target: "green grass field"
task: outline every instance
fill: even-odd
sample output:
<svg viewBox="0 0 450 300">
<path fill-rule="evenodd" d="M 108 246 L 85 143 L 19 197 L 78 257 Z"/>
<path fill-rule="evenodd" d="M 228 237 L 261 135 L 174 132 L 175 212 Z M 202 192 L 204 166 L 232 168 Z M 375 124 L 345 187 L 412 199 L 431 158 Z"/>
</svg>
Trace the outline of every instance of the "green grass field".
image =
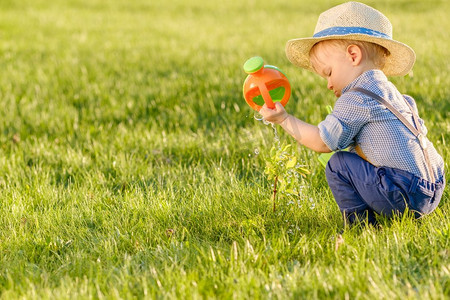
<svg viewBox="0 0 450 300">
<path fill-rule="evenodd" d="M 350 228 L 339 235 L 344 226 L 315 153 L 297 146 L 292 138 L 278 129 L 279 141 L 293 145 L 297 159 L 312 172 L 303 181 L 300 199 L 278 194 L 276 212 L 272 210 L 272 181 L 267 180 L 264 170 L 275 136 L 272 128 L 257 121 L 242 97 L 243 64 L 248 57 L 259 55 L 288 74 L 294 92 L 286 109 L 301 119 L 317 125 L 326 115 L 326 107 L 336 100 L 320 77 L 292 66 L 283 53 L 287 39 L 312 35 L 319 13 L 342 1 L 293 1 L 109 0 L 1 0 L 0 5 L 0 191 L 0 298 L 89 299 L 133 298 L 180 299 L 222 298 L 229 299 L 448 299 L 450 295 L 450 202 L 447 188 L 439 208 L 432 214 L 418 221 L 408 217 L 382 221 L 382 228 Z M 401 91 L 414 96 L 429 130 L 429 136 L 448 165 L 450 161 L 450 78 L 449 1 L 384 0 L 366 2 L 385 13 L 394 25 L 394 37 L 415 49 L 418 58 L 412 76 L 391 79 Z"/>
</svg>

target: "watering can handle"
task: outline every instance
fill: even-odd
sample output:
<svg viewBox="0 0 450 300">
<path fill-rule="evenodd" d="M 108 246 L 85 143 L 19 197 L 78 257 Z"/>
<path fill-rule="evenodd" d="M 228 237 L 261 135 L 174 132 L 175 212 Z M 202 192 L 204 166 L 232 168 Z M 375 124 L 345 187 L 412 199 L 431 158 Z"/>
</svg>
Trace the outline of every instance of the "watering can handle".
<svg viewBox="0 0 450 300">
<path fill-rule="evenodd" d="M 260 83 L 259 82 L 258 87 L 266 105 L 267 105 L 268 108 L 273 109 L 275 108 L 275 104 L 274 104 L 267 88 L 265 84 L 264 83 Z"/>
</svg>

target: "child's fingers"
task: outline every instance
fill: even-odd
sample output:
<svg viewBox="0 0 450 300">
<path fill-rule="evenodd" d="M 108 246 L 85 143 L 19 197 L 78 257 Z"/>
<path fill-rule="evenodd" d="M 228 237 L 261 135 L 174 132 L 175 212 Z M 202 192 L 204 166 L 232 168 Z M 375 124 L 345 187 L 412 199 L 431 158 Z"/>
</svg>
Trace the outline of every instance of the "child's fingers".
<svg viewBox="0 0 450 300">
<path fill-rule="evenodd" d="M 273 109 L 268 108 L 264 103 L 263 107 L 260 109 L 260 113 L 268 122 L 278 123 L 285 119 L 287 113 L 281 103 L 277 102 L 276 104 L 275 102 L 275 108 Z"/>
<path fill-rule="evenodd" d="M 276 102 L 275 105 L 275 110 L 278 112 L 284 112 L 285 110 L 283 106 L 280 102 Z"/>
</svg>

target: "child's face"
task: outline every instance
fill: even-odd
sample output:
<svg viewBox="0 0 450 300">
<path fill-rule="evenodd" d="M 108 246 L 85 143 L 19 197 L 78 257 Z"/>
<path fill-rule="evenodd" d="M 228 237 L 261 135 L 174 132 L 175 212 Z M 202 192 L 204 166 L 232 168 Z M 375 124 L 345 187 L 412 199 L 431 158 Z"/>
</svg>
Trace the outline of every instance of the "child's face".
<svg viewBox="0 0 450 300">
<path fill-rule="evenodd" d="M 354 66 L 354 62 L 351 56 L 343 49 L 330 43 L 324 42 L 320 42 L 316 47 L 314 56 L 312 57 L 311 62 L 314 69 L 319 75 L 328 80 L 327 88 L 333 91 L 336 97 L 340 97 L 343 89 L 350 83 L 360 75 L 360 73 Z"/>
</svg>

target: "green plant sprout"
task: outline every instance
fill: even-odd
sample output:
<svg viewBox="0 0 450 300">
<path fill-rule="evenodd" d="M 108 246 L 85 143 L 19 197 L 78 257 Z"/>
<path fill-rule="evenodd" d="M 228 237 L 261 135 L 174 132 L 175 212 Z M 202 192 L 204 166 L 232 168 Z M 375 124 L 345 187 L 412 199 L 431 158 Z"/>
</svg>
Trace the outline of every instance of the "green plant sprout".
<svg viewBox="0 0 450 300">
<path fill-rule="evenodd" d="M 267 175 L 268 180 L 274 180 L 273 187 L 273 210 L 275 213 L 276 207 L 276 197 L 278 192 L 286 196 L 300 197 L 300 187 L 302 178 L 306 177 L 307 174 L 310 174 L 309 170 L 303 167 L 298 161 L 291 144 L 281 144 L 277 143 L 270 149 L 270 155 L 266 160 L 265 174 Z"/>
</svg>

